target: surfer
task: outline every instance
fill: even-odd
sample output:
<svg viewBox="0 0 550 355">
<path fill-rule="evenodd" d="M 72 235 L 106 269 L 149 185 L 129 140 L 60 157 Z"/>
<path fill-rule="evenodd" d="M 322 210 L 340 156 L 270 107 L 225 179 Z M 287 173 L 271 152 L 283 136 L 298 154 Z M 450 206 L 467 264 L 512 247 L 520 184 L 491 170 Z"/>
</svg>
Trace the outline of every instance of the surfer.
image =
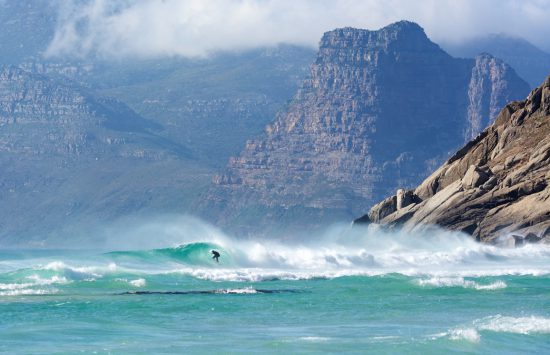
<svg viewBox="0 0 550 355">
<path fill-rule="evenodd" d="M 211 250 L 212 255 L 213 253 L 212 259 L 214 259 L 218 264 L 219 262 L 220 253 L 219 252 L 215 250 Z"/>
</svg>

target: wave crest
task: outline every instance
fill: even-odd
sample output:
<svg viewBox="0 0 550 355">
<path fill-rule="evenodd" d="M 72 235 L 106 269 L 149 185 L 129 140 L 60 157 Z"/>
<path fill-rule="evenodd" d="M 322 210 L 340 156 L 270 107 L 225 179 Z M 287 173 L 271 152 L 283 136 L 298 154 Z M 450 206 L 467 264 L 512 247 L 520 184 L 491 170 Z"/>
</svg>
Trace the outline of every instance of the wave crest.
<svg viewBox="0 0 550 355">
<path fill-rule="evenodd" d="M 496 315 L 479 320 L 474 323 L 477 329 L 487 331 L 512 333 L 528 335 L 537 333 L 546 334 L 550 334 L 550 318 L 546 318 L 537 316 L 523 317 L 515 317 Z"/>
<path fill-rule="evenodd" d="M 483 290 L 495 290 L 507 288 L 507 284 L 504 282 L 499 280 L 495 282 L 488 284 L 479 284 L 478 282 L 470 280 L 466 280 L 462 277 L 434 277 L 427 279 L 420 279 L 416 280 L 416 283 L 421 286 L 428 287 L 460 287 L 468 289 Z"/>
</svg>

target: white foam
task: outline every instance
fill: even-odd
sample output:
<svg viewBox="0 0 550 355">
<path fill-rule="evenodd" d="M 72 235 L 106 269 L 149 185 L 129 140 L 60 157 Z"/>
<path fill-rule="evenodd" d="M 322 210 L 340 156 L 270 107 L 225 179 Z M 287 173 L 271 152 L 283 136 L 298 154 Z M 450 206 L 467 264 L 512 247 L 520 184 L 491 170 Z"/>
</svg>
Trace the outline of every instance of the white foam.
<svg viewBox="0 0 550 355">
<path fill-rule="evenodd" d="M 142 278 L 138 279 L 137 279 L 129 281 L 130 284 L 135 287 L 144 287 L 146 284 L 146 280 Z"/>
<path fill-rule="evenodd" d="M 37 275 L 32 275 L 25 278 L 33 282 L 13 283 L 0 283 L 0 290 L 9 291 L 26 289 L 37 286 L 43 286 L 55 284 L 65 284 L 69 282 L 65 277 L 53 276 L 47 279 L 41 278 Z"/>
<path fill-rule="evenodd" d="M 244 271 L 233 275 L 235 280 L 267 279 L 275 273 L 274 278 L 293 279 L 363 275 L 367 276 L 394 273 L 410 276 L 457 277 L 473 277 L 515 275 L 531 275 L 538 276 L 550 274 L 550 245 L 528 245 L 523 248 L 511 249 L 477 243 L 470 237 L 463 234 L 436 230 L 419 234 L 373 232 L 359 229 L 348 230 L 344 229 L 334 235 L 320 236 L 318 241 L 300 244 L 283 244 L 270 241 L 255 242 L 226 240 L 224 248 L 231 257 L 231 268 Z M 199 278 L 231 280 L 229 272 L 210 272 L 193 268 Z M 501 281 L 490 285 L 472 284 L 467 281 L 461 286 L 482 290 L 500 289 L 507 286 Z M 217 267 L 225 265 L 223 255 Z"/>
<path fill-rule="evenodd" d="M 478 343 L 481 339 L 480 335 L 476 329 L 472 328 L 457 328 L 452 330 L 447 334 L 450 339 L 453 340 L 465 340 L 474 343 Z"/>
<path fill-rule="evenodd" d="M 54 261 L 49 263 L 44 266 L 39 267 L 40 270 L 47 270 L 51 271 L 62 272 L 72 280 L 94 280 L 103 276 L 108 273 L 112 273 L 118 270 L 118 266 L 114 263 L 110 263 L 106 265 L 92 266 L 72 266 L 67 264 L 62 261 Z"/>
<path fill-rule="evenodd" d="M 62 284 L 66 284 L 70 282 L 66 277 L 60 276 L 55 275 L 50 278 L 42 278 L 38 275 L 34 274 L 27 277 L 27 279 L 31 280 L 33 281 L 35 285 L 41 285 Z"/>
<path fill-rule="evenodd" d="M 502 332 L 522 334 L 530 334 L 539 333 L 550 334 L 550 318 L 546 318 L 537 316 L 523 317 L 515 317 L 496 315 L 473 322 L 478 330 L 498 332 Z"/>
<path fill-rule="evenodd" d="M 224 294 L 256 294 L 259 292 L 253 288 L 249 287 L 245 287 L 247 288 L 231 289 L 226 289 L 216 290 L 215 293 Z"/>
<path fill-rule="evenodd" d="M 346 276 L 373 276 L 383 274 L 383 272 L 370 271 L 366 270 L 351 270 L 346 269 L 342 270 L 325 271 L 321 270 L 317 271 L 299 270 L 257 269 L 228 269 L 215 269 L 201 268 L 197 269 L 191 268 L 181 268 L 165 272 L 167 273 L 177 273 L 205 280 L 214 281 L 260 282 L 261 281 L 282 280 L 291 281 L 315 279 L 316 278 L 334 278 Z"/>
<path fill-rule="evenodd" d="M 488 284 L 480 284 L 477 282 L 470 280 L 466 280 L 462 277 L 434 277 L 427 279 L 420 279 L 415 282 L 421 286 L 436 287 L 459 287 L 471 289 L 482 290 L 494 290 L 506 288 L 507 286 L 505 282 L 499 280 L 495 282 Z"/>
<path fill-rule="evenodd" d="M 54 294 L 58 292 L 58 290 L 56 289 L 29 289 L 25 288 L 23 289 L 14 289 L 6 291 L 0 291 L 0 296 L 12 296 L 31 295 L 39 295 Z"/>
<path fill-rule="evenodd" d="M 484 331 L 495 332 L 512 333 L 525 335 L 540 334 L 550 334 L 550 318 L 540 317 L 541 316 L 516 317 L 498 315 L 491 316 L 473 321 L 471 326 L 454 328 L 448 331 L 431 336 L 432 339 L 437 339 L 443 337 L 447 337 L 452 340 L 464 340 L 475 343 L 480 342 L 481 338 L 480 332 L 486 332 Z"/>
<path fill-rule="evenodd" d="M 503 289 L 507 287 L 507 284 L 504 282 L 499 280 L 493 283 L 485 285 L 475 284 L 474 288 L 478 290 L 494 290 Z"/>
</svg>

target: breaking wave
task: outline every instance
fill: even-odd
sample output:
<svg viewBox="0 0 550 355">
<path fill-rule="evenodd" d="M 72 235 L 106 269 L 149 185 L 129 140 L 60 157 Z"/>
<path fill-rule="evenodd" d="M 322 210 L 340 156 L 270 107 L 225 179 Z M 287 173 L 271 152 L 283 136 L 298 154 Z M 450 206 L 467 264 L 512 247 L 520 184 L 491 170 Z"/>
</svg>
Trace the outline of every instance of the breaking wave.
<svg viewBox="0 0 550 355">
<path fill-rule="evenodd" d="M 420 287 L 437 288 L 456 287 L 484 291 L 504 289 L 508 286 L 505 281 L 472 279 L 520 275 L 543 276 L 550 275 L 550 245 L 530 245 L 520 248 L 506 248 L 477 243 L 468 236 L 458 233 L 434 230 L 420 234 L 390 233 L 377 230 L 343 227 L 334 227 L 316 240 L 310 238 L 307 242 L 283 243 L 267 240 L 258 241 L 236 240 L 221 234 L 208 234 L 204 240 L 189 240 L 172 247 L 143 250 L 114 251 L 77 258 L 66 257 L 52 260 L 24 260 L 28 264 L 22 268 L 20 260 L 14 263 L 14 268 L 10 269 L 8 260 L 3 262 L 4 271 L 0 275 L 0 292 L 11 292 L 18 289 L 36 290 L 46 282 L 61 285 L 77 282 L 99 282 L 124 283 L 132 287 L 149 287 L 150 275 L 181 275 L 203 280 L 252 282 L 271 280 L 296 280 L 397 274 L 415 278 L 412 283 Z M 219 263 L 212 259 L 211 252 L 214 248 L 221 253 Z M 39 278 L 32 281 L 32 274 Z"/>
<path fill-rule="evenodd" d="M 521 317 L 513 317 L 498 315 L 478 320 L 474 322 L 476 328 L 482 331 L 503 332 L 527 335 L 534 334 L 550 334 L 550 318 L 538 317 L 539 316 Z"/>
<path fill-rule="evenodd" d="M 480 244 L 463 234 L 436 230 L 422 234 L 386 233 L 369 229 L 344 229 L 330 231 L 315 241 L 284 244 L 273 241 L 250 241 L 236 240 L 223 236 L 217 236 L 210 240 L 185 243 L 175 247 L 140 251 L 124 251 L 108 253 L 104 255 L 110 262 L 140 268 L 141 264 L 150 266 L 146 270 L 154 269 L 164 273 L 178 273 L 202 279 L 236 281 L 255 281 L 279 279 L 289 280 L 351 276 L 374 276 L 394 273 L 414 277 L 421 277 L 416 284 L 426 287 L 460 287 L 478 290 L 496 290 L 508 287 L 504 281 L 482 283 L 464 278 L 493 277 L 508 275 L 529 275 L 538 276 L 550 274 L 550 245 L 528 245 L 522 248 L 509 248 Z M 210 252 L 214 248 L 222 254 L 218 263 L 212 260 Z"/>
<path fill-rule="evenodd" d="M 475 281 L 471 280 L 466 280 L 461 277 L 434 277 L 427 279 L 420 279 L 416 280 L 416 283 L 421 286 L 430 287 L 460 287 L 469 289 L 482 290 L 495 290 L 507 288 L 507 284 L 504 282 L 499 280 L 495 282 L 487 284 L 481 284 Z"/>
<path fill-rule="evenodd" d="M 471 326 L 463 327 L 459 327 L 451 329 L 447 332 L 435 335 L 433 338 L 437 338 L 446 337 L 452 340 L 463 340 L 475 343 L 480 342 L 482 338 L 482 333 L 486 332 L 509 333 L 525 335 L 546 334 L 550 334 L 550 319 L 538 316 L 522 317 L 514 317 L 508 316 L 496 315 L 480 319 L 474 321 Z"/>
</svg>

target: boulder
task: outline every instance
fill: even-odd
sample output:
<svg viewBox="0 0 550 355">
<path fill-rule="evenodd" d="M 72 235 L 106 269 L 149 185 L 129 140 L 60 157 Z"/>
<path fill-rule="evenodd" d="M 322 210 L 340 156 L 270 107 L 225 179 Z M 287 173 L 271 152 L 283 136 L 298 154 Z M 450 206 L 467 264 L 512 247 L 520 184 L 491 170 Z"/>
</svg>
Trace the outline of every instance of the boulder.
<svg viewBox="0 0 550 355">
<path fill-rule="evenodd" d="M 511 102 L 504 108 L 491 126 L 461 149 L 414 190 L 416 196 L 422 197 L 422 202 L 405 208 L 409 200 L 404 189 L 397 192 L 395 212 L 386 216 L 379 222 L 389 226 L 402 226 L 411 231 L 426 225 L 437 225 L 471 234 L 476 240 L 503 245 L 521 246 L 528 243 L 550 243 L 550 125 L 550 76 L 542 86 L 534 90 L 523 102 Z"/>
<path fill-rule="evenodd" d="M 475 188 L 480 186 L 489 180 L 490 175 L 474 165 L 470 165 L 470 166 L 466 173 L 462 179 L 462 187 L 465 189 L 470 189 Z"/>
<path fill-rule="evenodd" d="M 399 210 L 411 204 L 416 203 L 416 197 L 413 190 L 410 190 L 398 189 L 396 195 L 396 209 Z"/>
</svg>

